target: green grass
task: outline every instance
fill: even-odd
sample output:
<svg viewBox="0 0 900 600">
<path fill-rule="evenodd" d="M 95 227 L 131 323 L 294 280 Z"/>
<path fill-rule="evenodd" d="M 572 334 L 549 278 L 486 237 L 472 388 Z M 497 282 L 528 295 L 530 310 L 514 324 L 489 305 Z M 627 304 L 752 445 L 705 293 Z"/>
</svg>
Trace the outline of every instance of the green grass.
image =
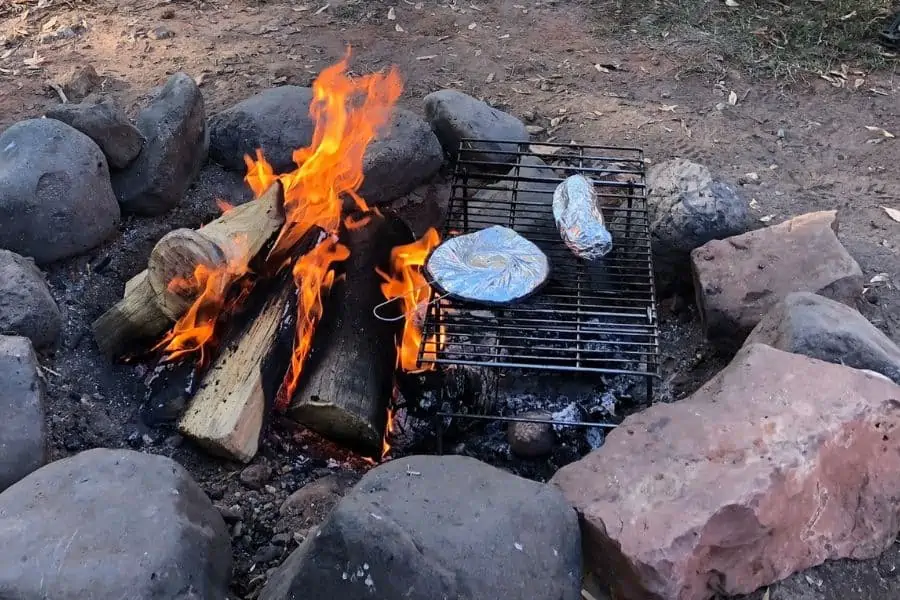
<svg viewBox="0 0 900 600">
<path fill-rule="evenodd" d="M 755 74 L 795 78 L 836 68 L 842 63 L 868 70 L 882 68 L 897 58 L 878 43 L 878 36 L 888 17 L 900 7 L 900 0 L 738 0 L 739 7 L 729 8 L 723 0 L 594 0 L 598 17 L 607 34 L 615 34 L 615 28 L 625 26 L 657 46 L 672 40 L 688 40 L 705 43 L 711 51 Z"/>
</svg>

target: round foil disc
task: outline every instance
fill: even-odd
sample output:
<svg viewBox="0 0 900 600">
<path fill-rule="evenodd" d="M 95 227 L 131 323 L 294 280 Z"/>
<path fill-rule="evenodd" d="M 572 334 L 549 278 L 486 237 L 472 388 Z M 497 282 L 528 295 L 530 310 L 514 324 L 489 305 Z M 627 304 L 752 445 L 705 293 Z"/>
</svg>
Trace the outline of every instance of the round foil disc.
<svg viewBox="0 0 900 600">
<path fill-rule="evenodd" d="M 493 226 L 473 233 L 451 238 L 440 245 L 432 252 L 425 265 L 426 273 L 431 283 L 441 291 L 459 299 L 490 304 L 507 304 L 528 296 L 543 284 L 549 276 L 549 263 L 547 258 L 537 246 L 511 229 L 500 226 Z"/>
</svg>

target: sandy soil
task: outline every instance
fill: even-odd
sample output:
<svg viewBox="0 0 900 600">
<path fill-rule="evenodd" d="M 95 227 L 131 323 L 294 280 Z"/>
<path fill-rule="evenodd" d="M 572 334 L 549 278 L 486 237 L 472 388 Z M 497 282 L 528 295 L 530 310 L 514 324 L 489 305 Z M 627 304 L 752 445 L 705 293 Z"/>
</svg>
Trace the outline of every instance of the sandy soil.
<svg viewBox="0 0 900 600">
<path fill-rule="evenodd" d="M 166 76 L 180 69 L 200 80 L 210 114 L 263 89 L 283 83 L 305 85 L 352 45 L 356 73 L 396 64 L 407 82 L 402 104 L 418 110 L 423 94 L 452 86 L 485 99 L 546 129 L 535 138 L 643 146 L 651 162 L 684 156 L 706 164 L 723 179 L 737 183 L 748 173 L 758 173 L 758 182 L 741 186 L 762 219 L 776 222 L 809 210 L 838 209 L 842 240 L 870 278 L 886 273 L 886 280 L 871 285 L 859 307 L 867 317 L 900 343 L 900 227 L 881 207 L 900 207 L 900 144 L 866 128 L 882 127 L 899 134 L 898 82 L 892 72 L 848 74 L 847 85 L 838 89 L 822 79 L 800 89 L 744 78 L 739 70 L 710 56 L 701 42 L 677 39 L 639 40 L 630 35 L 614 39 L 597 34 L 607 14 L 602 3 L 522 0 L 484 0 L 454 4 L 440 2 L 317 0 L 311 3 L 239 0 L 228 2 L 74 0 L 38 3 L 10 0 L 0 3 L 0 129 L 20 119 L 39 116 L 59 99 L 49 84 L 74 66 L 89 63 L 104 77 L 99 92 L 116 99 L 133 114 Z M 255 598 L 267 571 L 297 542 L 260 556 L 283 527 L 272 514 L 289 491 L 331 470 L 327 456 L 303 457 L 304 439 L 285 435 L 271 440 L 262 454 L 274 464 L 273 492 L 248 490 L 237 481 L 240 467 L 208 459 L 165 432 L 142 429 L 137 415 L 141 380 L 134 367 L 111 366 L 99 357 L 89 334 L 89 323 L 119 297 L 125 280 L 141 269 L 155 240 L 173 227 L 201 225 L 216 213 L 215 198 L 246 199 L 240 178 L 209 166 L 181 208 L 161 219 L 127 219 L 120 238 L 86 256 L 50 268 L 50 280 L 67 320 L 62 348 L 45 360 L 56 376 L 50 378 L 54 458 L 98 445 L 130 445 L 173 456 L 188 466 L 217 503 L 241 506 L 248 517 L 235 537 L 234 597 Z M 856 563 L 841 561 L 797 576 L 771 590 L 770 600 L 853 599 L 887 600 L 900 596 L 897 547 L 880 559 Z M 669 388 L 677 398 L 695 389 L 722 361 L 705 347 L 684 303 L 661 299 L 664 324 L 663 369 Z M 64 39 L 45 39 L 60 27 L 72 27 L 77 35 Z M 160 26 L 175 36 L 153 40 L 146 33 Z M 314 524 L 324 513 L 312 512 L 303 527 Z M 732 90 L 738 103 L 727 103 Z"/>
</svg>

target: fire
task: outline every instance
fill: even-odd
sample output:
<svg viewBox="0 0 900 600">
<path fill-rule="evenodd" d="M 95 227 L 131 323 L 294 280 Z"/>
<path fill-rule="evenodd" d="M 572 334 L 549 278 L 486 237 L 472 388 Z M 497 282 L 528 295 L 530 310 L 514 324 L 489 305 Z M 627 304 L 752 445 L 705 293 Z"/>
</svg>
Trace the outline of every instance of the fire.
<svg viewBox="0 0 900 600">
<path fill-rule="evenodd" d="M 382 441 L 381 459 L 384 460 L 389 453 L 392 447 L 389 440 L 394 431 L 393 415 L 393 410 L 389 407 L 387 410 L 387 417 L 384 435 Z"/>
<path fill-rule="evenodd" d="M 198 354 L 198 366 L 205 366 L 208 359 L 206 348 L 213 342 L 216 325 L 220 317 L 240 300 L 234 300 L 229 304 L 229 293 L 236 282 L 249 272 L 245 250 L 246 238 L 233 239 L 233 246 L 230 250 L 228 260 L 224 266 L 215 269 L 203 264 L 195 266 L 193 275 L 190 279 L 176 278 L 169 282 L 168 286 L 171 291 L 189 290 L 198 294 L 195 301 L 154 349 L 163 351 L 170 362 L 194 353 Z"/>
<path fill-rule="evenodd" d="M 440 237 L 435 229 L 431 228 L 416 242 L 394 248 L 391 253 L 390 275 L 378 269 L 379 274 L 384 281 L 381 285 L 382 292 L 387 300 L 400 299 L 405 317 L 401 339 L 397 346 L 398 365 L 402 370 L 407 372 L 416 370 L 420 348 L 423 342 L 422 325 L 423 317 L 422 310 L 430 295 L 430 288 L 421 270 L 429 254 L 440 242 Z M 434 368 L 429 364 L 422 369 Z"/>
<path fill-rule="evenodd" d="M 278 180 L 283 188 L 285 223 L 265 260 L 265 273 L 272 274 L 289 267 L 298 292 L 296 332 L 290 366 L 279 393 L 278 406 L 284 408 L 294 393 L 304 364 L 311 349 L 314 330 L 323 313 L 323 295 L 335 281 L 334 265 L 349 256 L 349 250 L 336 241 L 341 228 L 349 229 L 366 226 L 369 208 L 357 192 L 363 183 L 364 155 L 369 144 L 388 121 L 402 90 L 402 82 L 396 69 L 352 78 L 347 73 L 350 52 L 339 62 L 323 70 L 314 83 L 310 114 L 316 124 L 310 146 L 295 150 L 292 157 L 298 168 L 278 175 L 259 149 L 255 158 L 246 155 L 247 172 L 245 180 L 257 199 Z M 192 289 L 203 290 L 192 307 L 159 345 L 172 360 L 198 350 L 205 361 L 204 345 L 213 339 L 214 328 L 238 269 L 229 266 L 219 271 L 198 267 Z M 294 256 L 300 243 L 317 231 L 328 237 L 295 262 Z M 344 215 L 345 202 L 364 215 Z"/>
<path fill-rule="evenodd" d="M 304 363 L 312 347 L 313 332 L 323 313 L 322 293 L 331 288 L 335 278 L 333 264 L 345 260 L 350 254 L 348 249 L 332 237 L 327 239 L 297 261 L 292 272 L 298 289 L 298 316 L 295 341 L 289 369 L 285 379 L 284 390 L 280 391 L 277 408 L 283 410 L 295 392 Z"/>
</svg>

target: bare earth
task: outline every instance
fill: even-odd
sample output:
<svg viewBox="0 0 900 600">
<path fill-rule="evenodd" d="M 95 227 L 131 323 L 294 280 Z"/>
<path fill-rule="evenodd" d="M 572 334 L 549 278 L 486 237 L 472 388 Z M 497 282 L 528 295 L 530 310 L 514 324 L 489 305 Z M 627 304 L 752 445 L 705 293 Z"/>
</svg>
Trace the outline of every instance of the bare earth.
<svg viewBox="0 0 900 600">
<path fill-rule="evenodd" d="M 402 103 L 417 110 L 425 93 L 451 86 L 489 101 L 546 129 L 534 138 L 641 146 L 652 162 L 683 156 L 705 164 L 726 181 L 737 183 L 749 172 L 760 177 L 741 188 L 763 220 L 776 222 L 807 211 L 837 209 L 841 220 L 840 237 L 870 279 L 880 274 L 859 307 L 870 320 L 900 343 L 900 226 L 881 207 L 900 207 L 900 143 L 866 127 L 884 128 L 900 136 L 900 83 L 892 72 L 851 75 L 842 89 L 813 76 L 803 88 L 750 79 L 708 53 L 701 43 L 670 37 L 641 41 L 627 31 L 613 39 L 598 33 L 606 14 L 601 2 L 505 0 L 470 2 L 314 0 L 310 3 L 274 1 L 162 1 L 58 0 L 41 9 L 24 0 L 0 0 L 0 128 L 41 114 L 60 99 L 48 84 L 73 66 L 91 63 L 103 78 L 101 93 L 117 99 L 131 114 L 170 73 L 183 70 L 199 80 L 211 114 L 268 87 L 285 83 L 306 85 L 351 44 L 358 74 L 397 64 L 407 83 Z M 139 378 L 133 367 L 111 367 L 99 357 L 89 334 L 89 323 L 120 296 L 125 280 L 141 269 L 155 240 L 173 227 L 198 226 L 216 215 L 215 197 L 239 200 L 246 195 L 239 177 L 208 167 L 183 206 L 164 218 L 126 220 L 120 238 L 90 254 L 50 268 L 50 282 L 67 320 L 62 348 L 44 361 L 50 370 L 51 424 L 54 458 L 95 446 L 133 446 L 172 456 L 187 466 L 217 503 L 245 506 L 245 515 L 259 502 L 263 516 L 305 481 L 329 471 L 325 456 L 302 459 L 303 439 L 271 439 L 264 453 L 276 468 L 274 500 L 242 489 L 236 478 L 241 467 L 212 460 L 173 439 L 138 426 Z M 900 552 L 897 545 L 879 559 L 859 562 L 839 561 L 794 577 L 770 590 L 770 600 L 891 600 L 900 597 Z M 696 388 L 722 361 L 703 345 L 696 324 L 669 310 L 673 303 L 661 298 L 664 323 L 663 367 L 670 391 L 678 398 Z M 248 518 L 243 532 L 235 536 L 234 597 L 254 598 L 278 556 L 256 566 L 254 556 L 273 535 L 273 524 L 265 518 Z M 41 27 L 53 17 L 52 29 L 83 24 L 87 30 L 71 39 L 41 42 Z M 175 36 L 157 41 L 146 32 L 163 25 Z M 99 275 L 88 268 L 109 258 L 109 265 Z M 302 526 L 307 528 L 325 515 L 319 509 Z M 31 7 L 25 19 L 15 6 Z M 738 103 L 727 103 L 732 90 Z"/>
</svg>

